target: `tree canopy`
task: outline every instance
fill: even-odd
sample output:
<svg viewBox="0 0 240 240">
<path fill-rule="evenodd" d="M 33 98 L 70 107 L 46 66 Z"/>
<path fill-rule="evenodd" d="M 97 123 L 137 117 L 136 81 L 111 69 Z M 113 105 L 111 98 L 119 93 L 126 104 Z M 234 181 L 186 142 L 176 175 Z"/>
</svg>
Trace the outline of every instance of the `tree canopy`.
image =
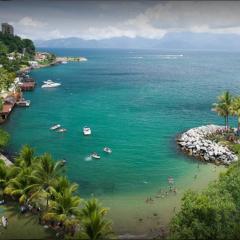
<svg viewBox="0 0 240 240">
<path fill-rule="evenodd" d="M 0 150 L 5 147 L 8 143 L 10 138 L 10 135 L 5 131 L 1 129 L 0 130 Z"/>
<path fill-rule="evenodd" d="M 185 194 L 182 200 L 182 206 L 180 211 L 172 220 L 170 226 L 172 239 L 240 239 L 240 187 L 240 163 L 236 163 L 228 169 L 226 173 L 221 175 L 218 181 L 208 186 L 208 189 L 200 193 L 189 191 Z"/>
<path fill-rule="evenodd" d="M 1 43 L 5 45 L 5 46 L 8 50 L 8 52 L 14 52 L 23 53 L 23 52 L 25 48 L 25 53 L 31 56 L 33 56 L 35 53 L 35 47 L 33 43 L 30 39 L 22 39 L 18 36 L 13 36 L 8 34 L 4 34 L 0 32 L 0 39 Z"/>
</svg>

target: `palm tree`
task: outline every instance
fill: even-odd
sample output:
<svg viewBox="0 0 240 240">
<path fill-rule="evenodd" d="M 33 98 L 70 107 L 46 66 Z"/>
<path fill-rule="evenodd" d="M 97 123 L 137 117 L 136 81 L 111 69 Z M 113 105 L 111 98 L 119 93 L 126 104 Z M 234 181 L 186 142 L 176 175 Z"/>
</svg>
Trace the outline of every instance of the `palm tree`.
<svg viewBox="0 0 240 240">
<path fill-rule="evenodd" d="M 6 166 L 6 164 L 4 162 L 0 161 L 0 186 L 1 190 L 4 190 L 5 188 L 9 183 L 9 181 L 15 177 L 16 177 L 17 173 L 15 170 L 16 169 L 12 166 Z"/>
<path fill-rule="evenodd" d="M 228 129 L 229 127 L 229 116 L 231 112 L 232 97 L 228 90 L 218 97 L 218 102 L 213 104 L 213 106 L 212 110 L 218 113 L 218 115 L 224 117 L 225 121 L 225 128 Z"/>
<path fill-rule="evenodd" d="M 71 189 L 65 189 L 60 192 L 56 191 L 52 192 L 54 200 L 50 200 L 49 203 L 49 208 L 45 214 L 43 215 L 43 219 L 46 220 L 52 220 L 57 222 L 64 227 L 65 231 L 67 230 L 71 230 L 72 234 L 73 232 L 74 234 L 76 225 L 79 223 L 79 218 L 76 217 L 80 215 L 80 204 L 81 200 L 80 197 L 76 196 L 73 195 Z"/>
<path fill-rule="evenodd" d="M 34 149 L 27 145 L 24 145 L 21 149 L 19 155 L 16 160 L 15 165 L 16 165 L 22 168 L 30 167 L 32 164 L 36 159 L 36 157 L 34 155 Z"/>
<path fill-rule="evenodd" d="M 61 176 L 57 178 L 53 186 L 56 192 L 58 192 L 63 193 L 67 188 L 71 193 L 75 193 L 76 192 L 78 188 L 78 184 L 74 183 L 71 183 L 66 176 Z"/>
<path fill-rule="evenodd" d="M 113 234 L 111 222 L 106 220 L 105 216 L 108 211 L 108 209 L 104 208 L 102 208 L 99 202 L 95 199 L 91 199 L 91 200 L 86 201 L 84 206 L 81 212 L 81 217 L 83 228 L 83 233 L 80 233 L 81 237 L 85 239 L 90 239 L 92 240 L 105 239 Z"/>
<path fill-rule="evenodd" d="M 5 185 L 4 194 L 9 195 L 13 197 L 17 197 L 20 203 L 21 204 L 25 204 L 30 196 L 31 194 L 30 189 L 28 189 L 29 185 L 33 184 L 32 183 L 31 176 L 32 176 L 33 166 L 34 161 L 36 161 L 36 157 L 34 155 L 34 149 L 27 145 L 24 145 L 20 151 L 19 155 L 16 159 L 15 164 L 8 169 L 9 173 L 10 176 L 8 181 Z"/>
<path fill-rule="evenodd" d="M 9 180 L 4 190 L 4 194 L 9 195 L 13 197 L 17 197 L 19 201 L 20 204 L 25 204 L 30 196 L 30 190 L 26 188 L 31 184 L 31 179 L 30 177 L 32 173 L 32 169 L 30 168 L 25 168 L 20 171 L 16 177 Z"/>
<path fill-rule="evenodd" d="M 240 131 L 240 97 L 235 97 L 232 102 L 231 110 L 232 114 L 233 115 L 237 116 L 238 120 L 238 125 L 237 130 L 238 128 L 238 134 Z"/>
<path fill-rule="evenodd" d="M 47 200 L 46 201 L 46 209 L 48 208 L 49 200 L 51 194 L 54 190 L 54 185 L 61 172 L 62 168 L 61 162 L 57 162 L 55 163 L 50 154 L 45 153 L 44 155 L 39 158 L 39 162 L 36 166 L 32 173 L 31 180 L 32 178 L 33 184 L 29 185 L 26 190 L 30 190 L 32 192 L 31 199 L 38 197 L 42 197 Z"/>
</svg>

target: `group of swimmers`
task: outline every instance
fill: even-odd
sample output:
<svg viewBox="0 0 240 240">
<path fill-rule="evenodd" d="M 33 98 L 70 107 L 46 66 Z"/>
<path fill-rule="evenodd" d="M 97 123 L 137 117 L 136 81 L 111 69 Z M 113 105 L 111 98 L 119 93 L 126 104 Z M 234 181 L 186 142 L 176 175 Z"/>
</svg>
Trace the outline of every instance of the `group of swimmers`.
<svg viewBox="0 0 240 240">
<path fill-rule="evenodd" d="M 177 194 L 177 190 L 176 187 L 173 187 L 174 181 L 173 177 L 169 176 L 171 177 L 168 177 L 169 189 L 167 190 L 162 190 L 160 189 L 155 197 L 156 198 L 163 198 L 167 197 L 169 193 L 172 193 Z M 151 197 L 146 197 L 148 198 L 144 201 L 147 203 L 153 203 L 154 201 L 154 199 L 150 196 Z"/>
</svg>

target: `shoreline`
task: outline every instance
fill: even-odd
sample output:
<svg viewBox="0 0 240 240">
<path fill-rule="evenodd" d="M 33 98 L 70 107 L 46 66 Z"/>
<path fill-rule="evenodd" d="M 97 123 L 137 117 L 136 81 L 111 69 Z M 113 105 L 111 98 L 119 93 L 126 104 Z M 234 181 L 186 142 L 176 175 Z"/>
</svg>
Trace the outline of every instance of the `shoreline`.
<svg viewBox="0 0 240 240">
<path fill-rule="evenodd" d="M 177 145 L 180 147 L 181 151 L 194 158 L 201 161 L 213 163 L 217 165 L 223 164 L 228 166 L 232 163 L 237 162 L 238 158 L 228 147 L 220 145 L 214 141 L 208 139 L 209 135 L 224 131 L 226 127 L 211 124 L 213 125 L 200 126 L 200 127 L 193 128 L 183 133 L 177 137 Z"/>
</svg>

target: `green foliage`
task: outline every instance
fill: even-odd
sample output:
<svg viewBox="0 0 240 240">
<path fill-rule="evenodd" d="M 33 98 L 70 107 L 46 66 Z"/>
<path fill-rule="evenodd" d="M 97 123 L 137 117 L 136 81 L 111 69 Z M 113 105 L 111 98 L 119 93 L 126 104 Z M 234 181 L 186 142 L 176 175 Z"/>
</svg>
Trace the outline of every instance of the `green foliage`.
<svg viewBox="0 0 240 240">
<path fill-rule="evenodd" d="M 0 130 L 0 150 L 7 146 L 8 143 L 10 139 L 10 135 L 5 131 L 1 129 Z"/>
<path fill-rule="evenodd" d="M 10 72 L 3 68 L 0 68 L 0 91 L 4 89 L 5 90 L 7 90 L 14 81 L 14 80 L 16 76 L 14 73 Z"/>
<path fill-rule="evenodd" d="M 91 199 L 91 200 L 86 201 L 82 210 L 81 215 L 82 222 L 84 231 L 80 234 L 80 238 L 85 239 L 97 240 L 100 239 L 105 239 L 109 237 L 112 237 L 112 233 L 111 222 L 105 219 L 105 215 L 107 214 L 108 210 L 108 209 L 101 207 L 100 203 L 95 199 Z"/>
<path fill-rule="evenodd" d="M 225 125 L 227 129 L 228 127 L 228 119 L 231 112 L 232 97 L 228 90 L 221 95 L 218 98 L 218 102 L 213 104 L 213 111 L 217 112 L 218 115 L 224 117 L 225 121 Z"/>
<path fill-rule="evenodd" d="M 235 154 L 239 155 L 240 153 L 240 144 L 232 144 L 230 147 L 230 148 Z"/>
<path fill-rule="evenodd" d="M 240 218 L 240 164 L 236 163 L 235 165 L 231 166 L 227 172 L 221 175 L 218 181 L 209 186 L 207 190 L 200 193 L 192 192 L 190 191 L 185 194 L 182 200 L 182 205 L 181 210 L 172 220 L 170 225 L 171 235 L 171 239 L 240 239 L 240 226 L 239 222 Z"/>
<path fill-rule="evenodd" d="M 42 208 L 40 216 L 42 221 L 46 224 L 50 223 L 58 226 L 59 233 L 67 234 L 75 239 L 79 235 L 94 239 L 106 238 L 111 231 L 111 224 L 105 220 L 106 209 L 101 207 L 98 202 L 88 201 L 81 210 L 81 202 L 83 201 L 77 194 L 78 185 L 75 183 L 71 183 L 66 177 L 62 175 L 64 168 L 61 161 L 54 161 L 50 154 L 44 154 L 40 156 L 36 156 L 33 148 L 27 145 L 22 147 L 21 151 L 17 157 L 14 165 L 8 166 L 0 162 L 0 187 L 3 190 L 4 196 L 10 196 L 22 205 L 30 204 L 34 206 L 38 206 Z M 76 231 L 80 228 L 80 233 Z M 92 238 L 87 236 L 92 236 Z"/>
<path fill-rule="evenodd" d="M 3 55 L 8 53 L 8 48 L 1 40 L 0 42 L 0 55 Z"/>
<path fill-rule="evenodd" d="M 2 34 L 0 31 L 0 41 L 8 48 L 8 52 L 13 52 L 24 53 L 22 52 L 26 51 L 24 52 L 30 56 L 33 56 L 35 53 L 35 47 L 33 43 L 30 39 L 21 39 L 20 37 L 16 36 L 9 35 L 7 34 Z"/>
</svg>

